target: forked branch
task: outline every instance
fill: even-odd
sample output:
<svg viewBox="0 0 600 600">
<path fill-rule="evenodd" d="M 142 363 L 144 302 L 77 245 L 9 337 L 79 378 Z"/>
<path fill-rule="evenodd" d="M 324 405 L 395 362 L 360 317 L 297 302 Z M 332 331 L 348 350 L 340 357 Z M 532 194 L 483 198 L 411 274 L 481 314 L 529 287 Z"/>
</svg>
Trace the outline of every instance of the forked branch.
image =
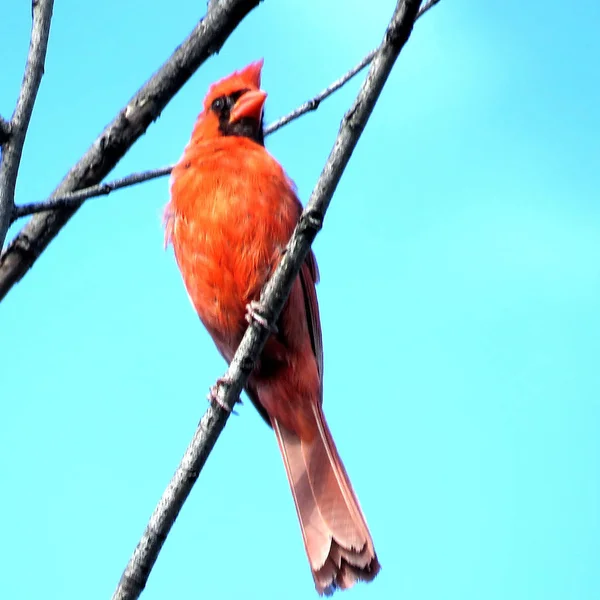
<svg viewBox="0 0 600 600">
<path fill-rule="evenodd" d="M 53 0 L 32 0 L 32 25 L 30 45 L 21 88 L 15 109 L 10 123 L 0 118 L 0 145 L 2 145 L 2 153 L 0 161 L 0 248 L 2 248 L 14 209 L 14 197 L 16 182 L 24 144 L 35 101 L 43 73 L 50 28 L 53 6 Z"/>
</svg>

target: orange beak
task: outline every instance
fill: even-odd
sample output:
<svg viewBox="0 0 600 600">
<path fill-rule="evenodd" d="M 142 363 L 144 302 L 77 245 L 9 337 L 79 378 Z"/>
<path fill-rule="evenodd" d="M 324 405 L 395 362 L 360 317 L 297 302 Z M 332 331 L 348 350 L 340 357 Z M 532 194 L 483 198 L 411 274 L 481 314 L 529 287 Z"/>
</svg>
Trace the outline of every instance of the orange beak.
<svg viewBox="0 0 600 600">
<path fill-rule="evenodd" d="M 237 100 L 230 113 L 230 123 L 234 123 L 244 118 L 251 118 L 260 121 L 265 101 L 267 96 L 266 92 L 259 90 L 251 90 L 246 92 Z"/>
</svg>

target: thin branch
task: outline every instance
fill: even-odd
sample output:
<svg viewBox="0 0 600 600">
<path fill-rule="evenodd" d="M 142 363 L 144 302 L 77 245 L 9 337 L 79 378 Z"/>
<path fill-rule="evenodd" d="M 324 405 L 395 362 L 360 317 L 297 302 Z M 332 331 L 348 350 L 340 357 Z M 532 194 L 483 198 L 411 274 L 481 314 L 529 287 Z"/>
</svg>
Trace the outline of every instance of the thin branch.
<svg viewBox="0 0 600 600">
<path fill-rule="evenodd" d="M 9 125 L 2 119 L 2 130 L 6 132 L 8 138 L 4 141 L 2 155 L 0 161 L 0 248 L 2 248 L 9 227 L 14 206 L 14 197 L 16 182 L 24 144 L 35 101 L 43 73 L 53 8 L 53 0 L 32 0 L 32 25 L 30 45 L 21 88 L 15 109 Z"/>
<path fill-rule="evenodd" d="M 342 87 L 357 74 L 370 64 L 377 52 L 377 48 L 370 52 L 356 65 L 341 77 L 332 83 L 318 94 L 314 97 L 298 107 L 288 114 L 266 127 L 265 131 L 265 135 L 272 133 L 294 120 L 307 113 L 317 110 L 322 101 Z M 416 17 L 415 21 L 436 4 L 441 0 L 429 0 L 420 10 Z"/>
<path fill-rule="evenodd" d="M 84 200 L 109 194 L 113 191 L 165 176 L 171 173 L 173 165 L 169 165 L 161 168 L 143 172 L 134 173 L 125 177 L 108 182 L 85 188 L 81 190 L 60 196 L 51 198 L 41 202 L 29 203 L 14 207 L 12 222 L 25 216 L 51 210 L 64 209 L 78 207 Z"/>
<path fill-rule="evenodd" d="M 147 82 L 118 114 L 65 177 L 52 196 L 57 196 L 94 185 L 102 181 L 135 142 L 158 117 L 166 105 L 188 80 L 199 66 L 221 48 L 227 38 L 247 14 L 259 4 L 260 0 L 222 0 L 209 2 L 207 13 L 184 42 L 177 48 L 169 59 Z M 20 280 L 80 206 L 80 204 L 71 207 L 54 210 L 35 215 L 22 229 L 0 257 L 0 301 L 16 283 Z"/>
<path fill-rule="evenodd" d="M 261 294 L 262 312 L 270 323 L 276 322 L 294 281 L 316 235 L 322 226 L 323 219 L 333 194 L 400 51 L 408 39 L 422 0 L 400 0 L 387 30 L 382 44 L 376 53 L 367 76 L 352 107 L 345 115 L 332 150 L 295 231 L 275 272 Z M 227 421 L 229 413 L 215 404 L 207 410 L 181 462 L 158 504 L 125 570 L 112 600 L 135 600 L 142 591 L 163 544 L 179 512 Z M 218 399 L 232 410 L 268 337 L 270 331 L 254 322 L 248 328 L 222 381 L 231 381 L 231 384 L 218 383 Z"/>
<path fill-rule="evenodd" d="M 11 127 L 10 123 L 0 116 L 0 147 L 4 145 L 9 139 L 11 135 Z"/>
<path fill-rule="evenodd" d="M 298 107 L 288 114 L 266 127 L 265 131 L 265 135 L 272 133 L 296 119 L 305 114 L 316 110 L 322 101 L 339 89 L 357 74 L 365 68 L 371 62 L 377 51 L 376 49 L 370 52 L 355 66 L 345 74 L 314 97 Z"/>
<path fill-rule="evenodd" d="M 322 101 L 342 87 L 357 74 L 370 64 L 378 50 L 376 49 L 370 52 L 356 65 L 345 74 L 314 97 L 298 107 L 287 115 L 270 124 L 265 130 L 265 135 L 272 133 L 294 120 L 307 113 L 317 110 Z M 421 9 L 418 14 L 416 20 L 441 0 L 430 0 Z"/>
</svg>

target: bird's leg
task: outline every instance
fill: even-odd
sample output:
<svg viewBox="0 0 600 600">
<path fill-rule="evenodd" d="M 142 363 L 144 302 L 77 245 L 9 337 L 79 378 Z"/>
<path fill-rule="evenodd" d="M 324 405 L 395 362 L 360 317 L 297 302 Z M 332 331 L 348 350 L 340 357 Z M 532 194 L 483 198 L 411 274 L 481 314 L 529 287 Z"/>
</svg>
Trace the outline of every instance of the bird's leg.
<svg viewBox="0 0 600 600">
<path fill-rule="evenodd" d="M 225 376 L 223 377 L 219 377 L 214 385 L 209 389 L 209 393 L 207 395 L 207 400 L 212 403 L 213 402 L 215 403 L 223 409 L 236 415 L 238 414 L 234 409 L 233 411 L 218 397 L 219 386 L 224 385 L 231 385 L 233 382 L 230 377 Z M 242 404 L 241 398 L 238 398 L 237 402 Z"/>
<path fill-rule="evenodd" d="M 246 310 L 247 310 L 245 318 L 248 323 L 252 323 L 252 321 L 259 323 L 263 327 L 275 335 L 278 331 L 277 327 L 269 322 L 263 315 L 264 309 L 261 303 L 257 301 L 252 301 L 246 305 Z"/>
</svg>

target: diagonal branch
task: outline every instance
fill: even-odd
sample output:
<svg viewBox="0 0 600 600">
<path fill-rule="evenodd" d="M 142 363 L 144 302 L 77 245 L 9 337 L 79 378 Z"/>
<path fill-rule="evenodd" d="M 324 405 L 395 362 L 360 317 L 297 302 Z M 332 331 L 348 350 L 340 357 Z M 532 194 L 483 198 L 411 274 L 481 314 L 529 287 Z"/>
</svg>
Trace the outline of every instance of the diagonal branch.
<svg viewBox="0 0 600 600">
<path fill-rule="evenodd" d="M 78 206 L 85 200 L 96 197 L 107 195 L 114 191 L 169 175 L 174 165 L 135 173 L 122 178 L 88 187 L 77 191 L 53 197 L 43 201 L 29 203 L 14 207 L 12 222 L 29 215 L 50 210 L 67 208 Z M 307 113 L 317 110 L 321 102 L 342 87 L 371 62 L 377 51 L 376 49 L 370 52 L 355 66 L 311 99 L 305 102 L 289 113 L 270 124 L 265 129 L 265 137 Z M 418 19 L 441 0 L 429 0 L 419 11 L 417 18 Z"/>
<path fill-rule="evenodd" d="M 356 65 L 341 77 L 332 83 L 318 94 L 314 97 L 298 107 L 287 115 L 270 124 L 265 130 L 265 136 L 275 131 L 301 116 L 309 112 L 316 111 L 322 101 L 342 87 L 351 79 L 371 63 L 378 50 L 378 48 L 370 52 Z M 419 18 L 441 0 L 430 0 L 419 10 L 415 21 Z"/>
<path fill-rule="evenodd" d="M 303 115 L 309 112 L 317 110 L 321 102 L 344 85 L 367 66 L 371 62 L 377 51 L 376 49 L 370 52 L 356 65 L 341 77 L 332 83 L 318 94 L 298 107 L 265 128 L 265 135 L 268 135 Z"/>
<path fill-rule="evenodd" d="M 136 173 L 108 182 L 95 185 L 73 192 L 58 196 L 52 197 L 44 201 L 25 204 L 14 207 L 12 221 L 13 222 L 20 218 L 30 215 L 46 211 L 74 208 L 79 207 L 85 200 L 96 197 L 107 195 L 114 191 L 165 176 L 171 173 L 173 165 L 169 165 L 157 169 Z"/>
<path fill-rule="evenodd" d="M 166 105 L 188 80 L 202 63 L 221 48 L 227 38 L 247 14 L 259 4 L 260 0 L 212 0 L 208 6 L 207 13 L 184 42 L 177 48 L 169 59 L 134 96 L 102 133 L 65 177 L 53 194 L 60 195 L 99 183 L 114 167 L 134 143 L 160 114 Z M 18 234 L 0 257 L 0 301 L 16 282 L 20 280 L 80 206 L 72 207 L 45 212 L 33 217 Z"/>
<path fill-rule="evenodd" d="M 421 0 L 399 0 L 394 14 L 385 34 L 384 40 L 374 56 L 369 72 L 353 105 L 344 117 L 339 133 L 325 166 L 277 269 L 261 294 L 262 313 L 270 323 L 277 321 L 294 281 L 316 235 L 322 225 L 323 219 L 337 185 L 365 126 L 397 57 L 410 35 Z M 112 600 L 134 600 L 141 593 L 164 542 L 179 512 L 227 421 L 229 413 L 215 404 L 207 410 L 172 479 L 159 502 L 125 570 Z M 254 322 L 248 328 L 223 380 L 232 384 L 218 384 L 218 402 L 232 409 L 246 383 L 248 376 L 268 337 L 270 331 Z"/>
<path fill-rule="evenodd" d="M 2 119 L 0 124 L 2 132 L 0 137 L 4 138 L 2 155 L 0 161 L 0 248 L 2 247 L 9 227 L 14 206 L 14 197 L 16 182 L 24 144 L 35 101 L 43 73 L 53 8 L 53 0 L 32 0 L 32 27 L 30 44 L 23 81 L 17 103 L 10 124 Z"/>
</svg>

